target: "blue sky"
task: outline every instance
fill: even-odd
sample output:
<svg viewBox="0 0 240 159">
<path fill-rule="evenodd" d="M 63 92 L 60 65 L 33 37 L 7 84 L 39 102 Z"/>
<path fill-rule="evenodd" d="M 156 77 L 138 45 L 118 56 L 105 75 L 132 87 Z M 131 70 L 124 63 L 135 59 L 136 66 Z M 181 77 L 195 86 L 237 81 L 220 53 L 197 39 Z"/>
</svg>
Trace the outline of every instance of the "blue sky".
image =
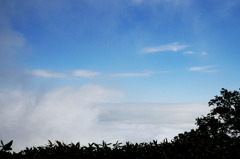
<svg viewBox="0 0 240 159">
<path fill-rule="evenodd" d="M 124 140 L 141 141 L 140 137 L 148 140 L 155 138 L 171 137 L 179 132 L 193 127 L 195 118 L 208 111 L 207 102 L 219 93 L 221 88 L 232 90 L 238 90 L 240 82 L 239 66 L 240 32 L 240 2 L 236 0 L 213 0 L 209 1 L 191 0 L 76 0 L 69 1 L 63 0 L 44 1 L 46 0 L 18 1 L 0 0 L 0 69 L 1 111 L 3 120 L 13 117 L 18 119 L 1 123 L 7 132 L 16 130 L 7 125 L 15 126 L 19 122 L 29 123 L 21 134 L 1 132 L 3 140 L 13 138 L 17 141 L 21 141 L 20 137 L 30 129 L 34 133 L 33 125 L 46 122 L 38 141 L 33 141 L 31 137 L 26 136 L 26 145 L 45 143 L 47 132 L 52 132 L 52 136 L 56 136 L 56 130 L 52 130 L 53 124 L 49 124 L 46 119 L 50 120 L 55 119 L 56 129 L 63 134 L 58 136 L 61 140 L 74 140 L 83 139 L 87 142 L 104 139 L 112 141 L 111 134 L 121 132 L 114 137 Z M 86 134 L 93 133 L 94 138 L 83 138 L 84 135 L 69 134 L 69 139 L 62 139 L 66 130 L 60 129 L 61 123 L 66 126 L 71 124 L 62 123 L 64 120 L 86 122 Z M 163 128 L 154 134 L 144 131 L 146 127 L 149 131 L 154 129 L 156 122 L 164 119 L 164 115 L 157 117 L 153 115 L 154 111 L 180 114 L 178 118 L 168 119 L 164 125 L 157 125 Z M 86 118 L 78 118 L 77 114 L 71 118 L 60 116 L 65 112 L 71 114 L 75 112 L 85 112 Z M 99 126 L 100 135 L 106 127 L 112 131 L 102 136 L 97 136 L 91 128 Z M 137 119 L 142 118 L 134 113 L 139 111 L 140 116 L 148 116 L 139 123 Z M 137 131 L 146 132 L 140 136 L 130 135 Z M 51 116 L 51 111 L 56 113 L 58 109 L 56 118 Z M 38 113 L 46 114 L 46 118 L 39 117 Z M 183 123 L 176 122 L 185 115 Z M 91 119 L 89 113 L 94 112 Z M 114 127 L 116 124 L 125 126 Z M 170 126 L 175 120 L 175 126 Z M 84 95 L 80 99 L 77 95 Z M 80 132 L 83 128 L 77 128 Z M 114 114 L 119 114 L 115 118 Z M 48 116 L 48 110 L 51 110 Z"/>
</svg>

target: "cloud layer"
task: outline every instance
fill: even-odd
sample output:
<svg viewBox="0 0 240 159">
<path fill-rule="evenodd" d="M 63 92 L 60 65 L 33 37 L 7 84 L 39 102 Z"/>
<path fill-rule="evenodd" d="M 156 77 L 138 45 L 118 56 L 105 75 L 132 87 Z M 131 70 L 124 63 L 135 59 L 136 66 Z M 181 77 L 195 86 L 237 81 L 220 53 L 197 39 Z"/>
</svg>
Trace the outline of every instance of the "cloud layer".
<svg viewBox="0 0 240 159">
<path fill-rule="evenodd" d="M 171 138 L 183 131 L 194 127 L 195 118 L 207 112 L 207 106 L 200 104 L 165 104 L 137 103 L 121 103 L 124 93 L 120 91 L 110 89 L 97 85 L 91 85 L 87 84 L 79 88 L 67 86 L 42 92 L 10 91 L 0 92 L 0 123 L 1 127 L 0 134 L 0 138 L 5 141 L 14 140 L 13 148 L 15 151 L 23 149 L 27 146 L 35 146 L 47 144 L 47 140 L 58 140 L 68 142 L 75 142 L 79 141 L 85 145 L 90 142 L 100 142 L 105 139 L 108 142 L 124 141 L 139 142 L 147 142 L 155 139 L 162 140 L 165 138 Z"/>
<path fill-rule="evenodd" d="M 34 92 L 18 91 L 5 91 L 0 92 L 0 123 L 1 127 L 0 134 L 0 138 L 6 141 L 14 139 L 14 147 L 18 149 L 27 146 L 31 146 L 46 143 L 47 139 L 56 140 L 60 140 L 75 141 L 80 140 L 81 142 L 94 141 L 94 139 L 87 133 L 93 132 L 97 123 L 99 111 L 97 107 L 93 107 L 97 104 L 108 102 L 114 102 L 123 96 L 123 92 L 111 90 L 97 85 L 85 85 L 79 88 L 73 87 L 65 87 L 54 89 L 49 91 L 33 93 Z"/>
</svg>

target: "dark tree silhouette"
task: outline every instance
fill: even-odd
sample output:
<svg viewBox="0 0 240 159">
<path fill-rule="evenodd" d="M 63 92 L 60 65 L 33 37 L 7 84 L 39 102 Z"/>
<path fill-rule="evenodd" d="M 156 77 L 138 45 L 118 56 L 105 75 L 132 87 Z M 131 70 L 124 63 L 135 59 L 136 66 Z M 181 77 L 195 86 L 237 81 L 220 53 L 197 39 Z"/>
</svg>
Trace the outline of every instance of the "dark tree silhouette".
<svg viewBox="0 0 240 159">
<path fill-rule="evenodd" d="M 207 135 L 211 137 L 220 137 L 224 136 L 239 137 L 240 135 L 240 92 L 238 91 L 229 91 L 226 89 L 222 88 L 220 92 L 222 96 L 215 96 L 215 98 L 210 100 L 208 105 L 213 107 L 213 108 L 209 114 L 196 119 L 197 123 L 196 124 L 198 127 L 197 132 L 201 135 Z"/>
</svg>

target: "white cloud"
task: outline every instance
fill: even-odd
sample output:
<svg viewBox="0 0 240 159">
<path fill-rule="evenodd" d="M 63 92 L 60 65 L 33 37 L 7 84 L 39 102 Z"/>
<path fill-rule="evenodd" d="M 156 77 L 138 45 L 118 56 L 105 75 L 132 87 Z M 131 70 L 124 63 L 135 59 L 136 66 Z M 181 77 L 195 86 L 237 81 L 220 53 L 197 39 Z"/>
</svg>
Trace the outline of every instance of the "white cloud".
<svg viewBox="0 0 240 159">
<path fill-rule="evenodd" d="M 148 142 L 154 139 L 160 141 L 166 138 L 171 139 L 179 133 L 195 128 L 195 118 L 208 113 L 209 109 L 206 104 L 164 104 L 142 103 L 120 103 L 124 94 L 123 92 L 106 88 L 98 85 L 85 85 L 79 88 L 75 87 L 63 87 L 43 92 L 9 91 L 0 91 L 0 123 L 1 127 L 0 132 L 0 138 L 6 142 L 12 140 L 14 141 L 13 150 L 16 151 L 24 149 L 25 147 L 38 146 L 47 144 L 47 140 L 53 141 L 58 140 L 70 143 L 79 141 L 84 145 L 90 142 L 95 142 L 100 143 L 103 139 L 107 142 L 116 142 L 117 140 L 123 142 L 127 141 L 134 142 Z"/>
<path fill-rule="evenodd" d="M 54 72 L 48 70 L 36 69 L 35 71 L 34 69 L 31 73 L 36 76 L 47 78 L 67 78 L 71 79 L 73 77 L 77 77 L 92 78 L 96 76 L 102 74 L 99 72 L 94 72 L 87 70 L 76 70 L 74 71 L 70 74 L 66 74 L 62 73 Z"/>
<path fill-rule="evenodd" d="M 127 141 L 134 142 L 148 142 L 156 139 L 160 141 L 166 138 L 171 139 L 179 133 L 195 128 L 195 118 L 208 113 L 209 109 L 206 104 L 164 104 L 142 103 L 121 103 L 124 93 L 121 91 L 109 89 L 98 85 L 85 85 L 79 88 L 75 87 L 63 87 L 43 92 L 9 91 L 0 91 L 0 123 L 1 127 L 0 132 L 0 138 L 6 142 L 12 140 L 14 141 L 13 150 L 18 151 L 24 149 L 25 147 L 38 146 L 47 144 L 47 140 L 53 141 L 58 140 L 70 143 L 79 141 L 84 145 L 90 142 L 95 142 L 99 143 L 103 140 L 110 142 L 116 142 L 117 140 L 123 142 Z"/>
<path fill-rule="evenodd" d="M 212 70 L 213 66 L 196 66 L 188 68 L 189 71 L 203 72 L 216 72 L 218 71 L 213 69 Z"/>
<path fill-rule="evenodd" d="M 100 72 L 94 72 L 87 70 L 77 70 L 73 71 L 72 75 L 75 76 L 79 77 L 92 78 L 101 74 Z"/>
<path fill-rule="evenodd" d="M 66 76 L 66 75 L 61 73 L 51 72 L 47 70 L 36 69 L 38 70 L 33 70 L 32 73 L 33 75 L 41 77 L 50 78 L 65 78 Z"/>
<path fill-rule="evenodd" d="M 192 51 L 184 51 L 183 54 L 190 54 L 188 55 L 192 54 L 196 54 Z"/>
<path fill-rule="evenodd" d="M 37 146 L 46 144 L 48 139 L 52 140 L 76 141 L 80 141 L 85 143 L 94 141 L 90 134 L 91 132 L 96 136 L 95 132 L 99 123 L 98 122 L 98 117 L 100 112 L 99 108 L 95 107 L 96 104 L 112 102 L 116 102 L 124 96 L 123 92 L 109 89 L 103 87 L 98 85 L 85 85 L 79 88 L 73 87 L 64 87 L 43 92 L 10 91 L 0 91 L 0 123 L 1 127 L 0 132 L 0 138 L 5 141 L 14 140 L 13 146 L 14 150 L 24 149 L 27 146 Z M 101 130 L 102 134 L 105 131 Z"/>
<path fill-rule="evenodd" d="M 142 73 L 126 73 L 112 74 L 112 76 L 117 77 L 146 77 L 152 75 L 152 72 L 146 72 Z"/>
<path fill-rule="evenodd" d="M 188 45 L 180 45 L 177 43 L 173 43 L 171 44 L 163 45 L 155 47 L 146 48 L 142 50 L 142 53 L 152 53 L 157 52 L 170 51 L 174 51 L 174 52 L 182 50 L 188 47 Z"/>
</svg>

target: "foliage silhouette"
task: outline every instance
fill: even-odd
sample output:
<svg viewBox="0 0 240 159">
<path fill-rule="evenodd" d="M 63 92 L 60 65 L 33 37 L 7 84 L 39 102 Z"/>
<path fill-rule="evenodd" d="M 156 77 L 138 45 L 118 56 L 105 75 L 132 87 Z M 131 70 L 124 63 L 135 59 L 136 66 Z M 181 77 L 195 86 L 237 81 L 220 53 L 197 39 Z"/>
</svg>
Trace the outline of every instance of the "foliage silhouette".
<svg viewBox="0 0 240 159">
<path fill-rule="evenodd" d="M 1 151 L 8 151 L 12 150 L 11 145 L 12 147 L 13 141 L 12 139 L 9 143 L 6 144 L 5 145 L 1 139 L 1 146 L 0 147 L 2 147 Z"/>
<path fill-rule="evenodd" d="M 12 140 L 8 143 L 6 144 L 5 145 L 1 139 L 1 144 L 0 148 L 1 146 L 0 154 L 0 158 L 4 158 L 2 159 L 7 158 L 11 158 L 12 156 L 12 155 L 9 151 L 13 149 L 11 147 L 13 143 L 13 140 Z"/>
<path fill-rule="evenodd" d="M 221 92 L 221 96 L 215 96 L 215 98 L 210 100 L 208 105 L 214 107 L 208 115 L 206 116 L 201 117 L 196 119 L 197 123 L 196 124 L 198 127 L 197 131 L 202 135 L 205 135 L 213 137 L 228 136 L 236 137 L 240 135 L 240 93 L 239 91 L 235 91 L 231 92 L 226 89 L 222 88 Z"/>
</svg>

